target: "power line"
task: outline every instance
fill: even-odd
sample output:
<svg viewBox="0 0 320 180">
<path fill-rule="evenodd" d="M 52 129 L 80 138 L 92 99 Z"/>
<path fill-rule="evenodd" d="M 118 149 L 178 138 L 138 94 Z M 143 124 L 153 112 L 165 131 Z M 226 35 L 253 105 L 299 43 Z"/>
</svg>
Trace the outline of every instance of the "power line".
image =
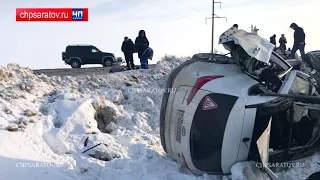
<svg viewBox="0 0 320 180">
<path fill-rule="evenodd" d="M 200 11 L 185 3 L 179 0 L 175 0 L 178 2 L 179 2 L 184 5 L 202 14 L 206 16 L 208 15 Z"/>
<path fill-rule="evenodd" d="M 156 4 L 149 2 L 151 1 L 145 0 L 141 0 L 155 7 L 159 8 L 168 12 L 175 15 L 179 16 L 183 18 L 185 18 L 189 20 L 193 20 L 193 19 L 183 15 L 167 9 L 160 6 Z"/>
<path fill-rule="evenodd" d="M 159 8 L 160 8 L 166 11 L 176 15 L 180 16 L 184 18 L 186 18 L 190 20 L 192 19 L 188 17 L 175 12 L 171 11 L 167 9 L 157 5 L 146 0 L 142 0 L 146 2 L 147 2 L 147 3 Z"/>
</svg>

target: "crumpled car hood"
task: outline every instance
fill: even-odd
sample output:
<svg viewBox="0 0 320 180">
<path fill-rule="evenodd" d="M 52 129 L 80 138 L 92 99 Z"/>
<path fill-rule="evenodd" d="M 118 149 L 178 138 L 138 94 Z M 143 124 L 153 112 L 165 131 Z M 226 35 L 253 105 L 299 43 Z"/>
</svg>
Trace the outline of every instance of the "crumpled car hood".
<svg viewBox="0 0 320 180">
<path fill-rule="evenodd" d="M 239 30 L 235 28 L 230 28 L 221 35 L 219 39 L 219 44 L 223 44 L 225 48 L 229 51 L 231 50 L 228 47 L 225 43 L 234 41 L 233 42 L 236 44 L 240 46 L 245 50 L 247 54 L 256 59 L 259 61 L 266 63 L 269 63 L 270 58 L 273 50 L 274 50 L 275 46 L 267 40 L 261 37 L 254 33 L 250 33 L 246 31 L 242 30 Z"/>
</svg>

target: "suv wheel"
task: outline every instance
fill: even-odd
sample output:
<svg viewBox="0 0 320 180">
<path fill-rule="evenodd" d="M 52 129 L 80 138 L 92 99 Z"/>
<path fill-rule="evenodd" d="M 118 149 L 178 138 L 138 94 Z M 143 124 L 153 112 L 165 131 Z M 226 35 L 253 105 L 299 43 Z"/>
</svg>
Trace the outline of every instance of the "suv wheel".
<svg viewBox="0 0 320 180">
<path fill-rule="evenodd" d="M 113 60 L 110 58 L 106 58 L 103 62 L 103 67 L 109 67 L 113 65 Z"/>
<path fill-rule="evenodd" d="M 81 64 L 79 60 L 77 59 L 72 59 L 71 62 L 71 67 L 74 68 L 80 68 L 81 66 Z"/>
</svg>

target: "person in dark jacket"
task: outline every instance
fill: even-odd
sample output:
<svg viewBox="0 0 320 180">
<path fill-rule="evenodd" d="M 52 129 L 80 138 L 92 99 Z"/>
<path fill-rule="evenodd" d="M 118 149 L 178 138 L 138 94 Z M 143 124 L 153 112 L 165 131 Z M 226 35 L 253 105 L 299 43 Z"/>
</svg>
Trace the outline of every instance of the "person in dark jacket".
<svg viewBox="0 0 320 180">
<path fill-rule="evenodd" d="M 274 35 L 270 37 L 270 43 L 274 44 L 276 47 L 276 35 L 274 33 Z"/>
<path fill-rule="evenodd" d="M 235 25 L 231 26 L 235 28 L 238 29 L 238 24 L 234 24 Z"/>
<path fill-rule="evenodd" d="M 148 58 L 144 58 L 148 56 L 143 56 L 147 49 L 149 49 L 149 42 L 146 36 L 146 34 L 144 30 L 140 30 L 138 36 L 135 41 L 135 46 L 138 53 L 138 56 L 140 60 L 141 65 L 141 69 L 148 69 Z"/>
<path fill-rule="evenodd" d="M 281 34 L 281 36 L 279 40 L 279 42 L 280 46 L 279 46 L 281 51 L 284 53 L 285 53 L 286 49 L 286 45 L 287 41 L 285 36 L 283 35 L 285 34 Z"/>
<path fill-rule="evenodd" d="M 127 37 L 125 37 L 123 42 L 122 45 L 121 49 L 124 54 L 127 66 L 127 68 L 128 70 L 135 69 L 134 61 L 133 56 L 134 51 L 135 53 L 135 46 L 132 40 Z"/>
<path fill-rule="evenodd" d="M 303 28 L 299 27 L 296 23 L 292 23 L 290 26 L 294 31 L 294 42 L 290 56 L 293 60 L 295 58 L 295 54 L 297 50 L 299 50 L 301 55 L 302 60 L 305 54 L 305 50 L 304 52 L 305 46 L 305 34 Z"/>
</svg>

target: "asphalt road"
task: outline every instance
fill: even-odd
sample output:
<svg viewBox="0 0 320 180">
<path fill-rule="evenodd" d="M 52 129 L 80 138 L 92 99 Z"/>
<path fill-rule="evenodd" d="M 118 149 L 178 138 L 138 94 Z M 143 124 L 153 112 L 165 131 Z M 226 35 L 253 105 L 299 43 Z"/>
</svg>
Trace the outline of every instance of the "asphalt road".
<svg viewBox="0 0 320 180">
<path fill-rule="evenodd" d="M 33 70 L 33 73 L 36 74 L 41 75 L 39 74 L 44 74 L 48 76 L 76 76 L 95 75 L 104 75 L 110 72 L 110 71 L 112 67 L 89 67 L 87 68 L 70 68 L 52 69 L 39 69 Z M 155 64 L 151 64 L 150 66 L 149 64 L 149 68 L 154 68 L 155 66 Z"/>
</svg>

